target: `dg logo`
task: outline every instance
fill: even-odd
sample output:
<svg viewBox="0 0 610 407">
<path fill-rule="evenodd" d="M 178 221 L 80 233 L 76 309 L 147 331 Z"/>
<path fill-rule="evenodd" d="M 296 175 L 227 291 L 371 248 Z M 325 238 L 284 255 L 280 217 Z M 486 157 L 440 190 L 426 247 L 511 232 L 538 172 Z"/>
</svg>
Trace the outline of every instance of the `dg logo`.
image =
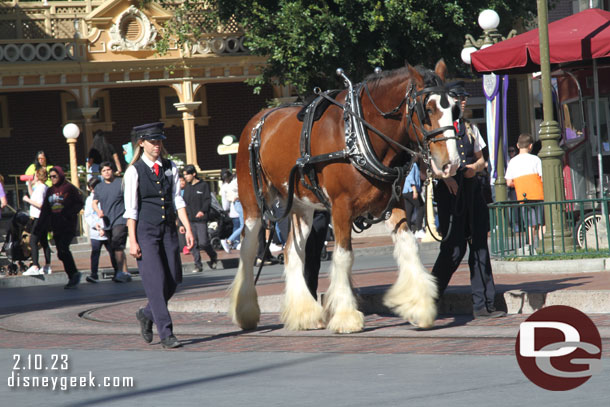
<svg viewBox="0 0 610 407">
<path fill-rule="evenodd" d="M 535 384 L 545 389 L 553 391 L 564 391 L 573 389 L 583 384 L 593 375 L 601 371 L 602 342 L 598 329 L 589 317 L 577 309 L 566 306 L 550 306 L 539 310 L 530 316 L 520 327 L 516 342 L 516 355 L 518 363 L 525 376 Z"/>
</svg>

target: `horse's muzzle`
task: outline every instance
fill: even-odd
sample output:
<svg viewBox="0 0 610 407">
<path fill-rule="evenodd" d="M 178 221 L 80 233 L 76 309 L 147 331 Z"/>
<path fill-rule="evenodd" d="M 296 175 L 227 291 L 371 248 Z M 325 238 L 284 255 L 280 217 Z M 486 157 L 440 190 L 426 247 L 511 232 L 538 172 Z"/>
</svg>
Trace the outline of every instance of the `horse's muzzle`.
<svg viewBox="0 0 610 407">
<path fill-rule="evenodd" d="M 434 159 L 432 159 L 431 162 L 431 166 L 434 173 L 436 177 L 441 178 L 447 178 L 455 175 L 459 166 L 453 164 L 449 162 L 445 163 L 442 167 L 442 169 L 439 169 Z"/>
</svg>

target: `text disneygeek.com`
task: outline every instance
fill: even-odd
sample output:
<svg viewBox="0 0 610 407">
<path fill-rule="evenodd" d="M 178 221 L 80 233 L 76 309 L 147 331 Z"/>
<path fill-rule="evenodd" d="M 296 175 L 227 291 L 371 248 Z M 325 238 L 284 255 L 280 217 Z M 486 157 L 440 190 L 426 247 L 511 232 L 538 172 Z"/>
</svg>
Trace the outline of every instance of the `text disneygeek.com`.
<svg viewBox="0 0 610 407">
<path fill-rule="evenodd" d="M 134 377 L 124 376 L 110 376 L 96 377 L 91 370 L 83 375 L 67 375 L 70 365 L 69 354 L 52 354 L 48 355 L 36 354 L 14 354 L 12 371 L 7 382 L 9 388 L 14 389 L 22 388 L 26 389 L 39 388 L 55 391 L 65 391 L 84 388 L 134 388 Z M 44 374 L 54 374 L 49 376 Z"/>
</svg>

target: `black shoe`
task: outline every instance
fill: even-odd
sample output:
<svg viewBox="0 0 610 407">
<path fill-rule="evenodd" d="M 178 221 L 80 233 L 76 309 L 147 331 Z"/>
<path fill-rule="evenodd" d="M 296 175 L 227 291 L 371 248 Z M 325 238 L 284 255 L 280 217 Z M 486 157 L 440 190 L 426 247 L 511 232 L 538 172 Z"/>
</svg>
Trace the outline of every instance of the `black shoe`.
<svg viewBox="0 0 610 407">
<path fill-rule="evenodd" d="M 151 343 L 153 339 L 153 334 L 152 330 L 153 322 L 144 315 L 143 309 L 139 309 L 136 314 L 136 316 L 140 324 L 141 334 L 146 343 Z"/>
<path fill-rule="evenodd" d="M 90 283 L 98 283 L 99 280 L 97 275 L 91 275 L 86 277 L 86 281 Z"/>
<path fill-rule="evenodd" d="M 182 345 L 177 339 L 174 335 L 171 335 L 166 338 L 160 340 L 161 343 L 164 349 L 165 348 L 177 348 L 182 346 Z"/>
<path fill-rule="evenodd" d="M 216 269 L 217 267 L 217 259 L 212 260 L 208 261 L 207 260 L 207 264 L 210 268 L 211 269 Z"/>
<path fill-rule="evenodd" d="M 475 319 L 481 319 L 496 318 L 505 317 L 507 316 L 506 312 L 493 309 L 491 311 L 486 308 L 484 308 L 480 310 L 475 310 L 473 311 L 473 315 Z"/>
<path fill-rule="evenodd" d="M 76 288 L 76 287 L 80 282 L 81 277 L 81 273 L 80 272 L 76 272 L 72 277 L 70 277 L 69 281 L 64 287 L 64 289 L 71 289 Z"/>
</svg>

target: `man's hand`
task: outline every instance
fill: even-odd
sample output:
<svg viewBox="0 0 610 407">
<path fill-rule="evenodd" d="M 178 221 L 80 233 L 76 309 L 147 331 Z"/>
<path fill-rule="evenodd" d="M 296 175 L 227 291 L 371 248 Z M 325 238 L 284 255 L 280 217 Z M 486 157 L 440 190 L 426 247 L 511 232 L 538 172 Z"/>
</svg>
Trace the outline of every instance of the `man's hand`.
<svg viewBox="0 0 610 407">
<path fill-rule="evenodd" d="M 476 174 L 477 173 L 476 169 L 475 164 L 469 164 L 465 166 L 464 177 L 467 178 L 473 178 Z"/>
<path fill-rule="evenodd" d="M 203 211 L 199 211 L 198 213 L 197 211 L 196 218 L 202 218 L 204 216 L 204 212 Z"/>
<path fill-rule="evenodd" d="M 418 193 L 415 189 L 415 191 L 413 191 L 413 199 L 416 200 L 418 199 Z"/>
<path fill-rule="evenodd" d="M 104 213 L 103 210 L 99 209 L 97 212 L 98 216 L 100 219 L 104 217 Z"/>
<path fill-rule="evenodd" d="M 194 238 L 192 232 L 189 227 L 189 229 L 185 231 L 185 235 L 186 245 L 189 250 L 193 248 L 194 244 Z"/>
<path fill-rule="evenodd" d="M 458 185 L 454 177 L 450 177 L 448 178 L 444 178 L 443 181 L 446 185 L 448 189 L 451 194 L 456 195 L 458 190 Z"/>
</svg>

